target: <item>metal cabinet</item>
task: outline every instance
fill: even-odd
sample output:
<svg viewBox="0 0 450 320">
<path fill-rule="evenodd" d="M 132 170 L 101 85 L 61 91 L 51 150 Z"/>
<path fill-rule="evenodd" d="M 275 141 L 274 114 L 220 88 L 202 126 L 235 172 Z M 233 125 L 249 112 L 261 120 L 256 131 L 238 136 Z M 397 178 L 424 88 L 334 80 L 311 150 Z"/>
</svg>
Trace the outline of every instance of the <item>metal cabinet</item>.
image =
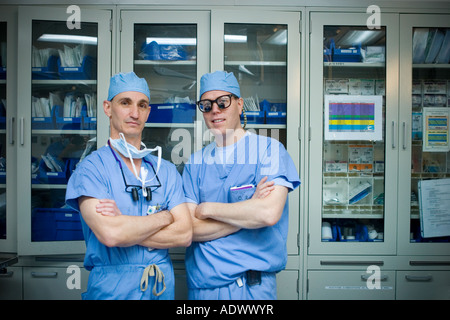
<svg viewBox="0 0 450 320">
<path fill-rule="evenodd" d="M 405 14 L 400 16 L 400 73 L 402 77 L 400 84 L 400 115 L 399 126 L 401 139 L 399 149 L 399 210 L 398 254 L 403 255 L 450 255 L 450 236 L 448 225 L 448 206 L 450 199 L 450 145 L 449 141 L 450 73 L 449 49 L 450 33 L 450 14 Z M 436 186 L 443 183 L 441 187 Z"/>
<path fill-rule="evenodd" d="M 300 12 L 252 11 L 218 10 L 211 10 L 211 71 L 222 70 L 234 73 L 240 85 L 247 122 L 246 129 L 259 134 L 273 137 L 283 143 L 294 162 L 300 175 L 300 124 L 301 120 L 300 103 L 300 31 L 301 17 Z M 300 187 L 289 194 L 289 229 L 287 245 L 289 255 L 299 255 L 298 240 L 300 236 L 299 224 L 301 220 L 300 205 Z"/>
<path fill-rule="evenodd" d="M 15 191 L 17 187 L 16 161 L 17 153 L 17 139 L 15 134 L 17 110 L 16 84 L 17 78 L 17 62 L 15 58 L 17 51 L 17 9 L 5 7 L 0 13 L 0 252 L 17 252 L 17 194 Z"/>
<path fill-rule="evenodd" d="M 380 274 L 380 284 L 378 289 L 366 283 L 370 280 L 370 276 L 367 272 L 363 271 L 336 270 L 334 271 L 308 271 L 308 300 L 321 300 L 325 299 L 341 300 L 339 299 L 348 300 L 391 300 L 395 299 L 395 271 L 385 271 Z"/>
<path fill-rule="evenodd" d="M 60 267 L 23 267 L 23 300 L 81 300 L 81 294 L 86 291 L 89 272 L 83 268 L 79 268 L 77 272 L 78 279 L 76 284 L 69 278 L 73 275 L 68 268 Z"/>
<path fill-rule="evenodd" d="M 18 67 L 18 82 L 21 91 L 18 97 L 18 110 L 17 165 L 21 169 L 18 175 L 19 187 L 21 197 L 18 202 L 19 224 L 18 253 L 22 255 L 59 254 L 83 253 L 85 249 L 79 214 L 65 206 L 65 191 L 68 179 L 78 162 L 104 141 L 97 141 L 97 115 L 101 112 L 103 99 L 106 94 L 111 62 L 110 56 L 111 40 L 110 26 L 111 12 L 107 10 L 83 10 L 78 17 L 78 26 L 71 24 L 72 16 L 67 13 L 65 8 L 49 8 L 19 7 L 18 18 L 21 22 L 19 26 L 18 45 L 20 49 L 17 58 L 20 63 Z"/>
<path fill-rule="evenodd" d="M 120 71 L 124 72 L 133 71 L 139 76 L 145 78 L 149 84 L 151 95 L 151 111 L 143 135 L 143 142 L 150 146 L 158 145 L 162 147 L 164 159 L 173 162 L 181 174 L 185 164 L 192 152 L 201 149 L 203 136 L 201 132 L 201 116 L 196 106 L 198 85 L 201 76 L 208 71 L 209 51 L 209 31 L 210 15 L 208 11 L 164 11 L 164 15 L 159 11 L 138 11 L 125 9 L 120 12 L 121 25 L 120 36 Z"/>
<path fill-rule="evenodd" d="M 310 91 L 309 96 L 310 128 L 309 157 L 310 171 L 309 231 L 308 254 L 396 254 L 396 228 L 398 144 L 397 140 L 398 92 L 396 84 L 398 80 L 398 15 L 384 13 L 378 29 L 369 29 L 366 24 L 367 15 L 358 13 L 340 13 L 312 12 L 310 16 Z"/>
<path fill-rule="evenodd" d="M 22 267 L 9 267 L 3 270 L 0 274 L 0 300 L 19 300 L 23 299 L 22 284 Z"/>
<path fill-rule="evenodd" d="M 450 300 L 450 271 L 433 271 L 397 271 L 397 275 L 396 290 L 397 290 L 396 299 L 401 300 Z"/>
</svg>

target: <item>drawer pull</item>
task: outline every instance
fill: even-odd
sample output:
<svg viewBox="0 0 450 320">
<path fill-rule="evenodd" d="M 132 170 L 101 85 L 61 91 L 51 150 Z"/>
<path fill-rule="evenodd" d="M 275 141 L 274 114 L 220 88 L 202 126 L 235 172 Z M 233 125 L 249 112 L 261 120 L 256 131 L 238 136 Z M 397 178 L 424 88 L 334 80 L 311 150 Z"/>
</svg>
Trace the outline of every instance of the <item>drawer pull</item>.
<svg viewBox="0 0 450 320">
<path fill-rule="evenodd" d="M 350 266 L 354 265 L 359 266 L 364 265 L 362 266 L 373 265 L 380 265 L 380 266 L 384 265 L 384 262 L 382 261 L 326 261 L 326 260 L 319 261 L 321 265 L 329 265 L 334 266 L 332 265 L 339 266 Z"/>
<path fill-rule="evenodd" d="M 3 278 L 9 278 L 13 276 L 14 272 L 12 271 L 7 271 L 3 273 L 0 273 L 0 277 Z"/>
<path fill-rule="evenodd" d="M 57 276 L 57 272 L 31 272 L 31 276 L 35 278 L 56 278 Z"/>
<path fill-rule="evenodd" d="M 411 261 L 408 263 L 412 266 L 450 266 L 450 261 Z"/>
<path fill-rule="evenodd" d="M 424 282 L 430 281 L 432 280 L 432 276 L 431 275 L 421 276 L 405 275 L 405 279 L 409 281 Z"/>
<path fill-rule="evenodd" d="M 362 274 L 361 277 L 361 279 L 365 281 L 369 280 L 370 277 L 374 277 L 373 276 L 372 274 Z M 379 279 L 381 281 L 387 281 L 388 277 L 387 275 L 381 275 Z"/>
</svg>

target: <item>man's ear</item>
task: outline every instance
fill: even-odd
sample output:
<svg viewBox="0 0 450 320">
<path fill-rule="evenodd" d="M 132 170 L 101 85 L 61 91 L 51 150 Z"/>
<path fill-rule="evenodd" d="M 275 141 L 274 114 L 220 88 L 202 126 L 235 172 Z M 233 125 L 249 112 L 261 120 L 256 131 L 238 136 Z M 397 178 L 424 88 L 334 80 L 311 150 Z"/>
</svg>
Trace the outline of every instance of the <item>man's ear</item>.
<svg viewBox="0 0 450 320">
<path fill-rule="evenodd" d="M 243 98 L 238 98 L 237 101 L 238 103 L 239 115 L 241 115 L 243 110 L 244 103 Z"/>
<path fill-rule="evenodd" d="M 104 112 L 108 117 L 109 119 L 111 116 L 111 101 L 105 100 L 104 99 L 103 106 Z"/>
</svg>

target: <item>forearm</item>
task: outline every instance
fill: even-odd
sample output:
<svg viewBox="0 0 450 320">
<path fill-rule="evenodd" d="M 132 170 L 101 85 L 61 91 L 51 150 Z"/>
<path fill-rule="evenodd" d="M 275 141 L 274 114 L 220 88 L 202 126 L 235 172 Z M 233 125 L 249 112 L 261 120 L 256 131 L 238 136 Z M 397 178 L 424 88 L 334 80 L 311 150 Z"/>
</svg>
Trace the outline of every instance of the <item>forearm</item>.
<svg viewBox="0 0 450 320">
<path fill-rule="evenodd" d="M 287 188 L 279 186 L 277 186 L 270 195 L 262 199 L 251 199 L 239 202 L 231 203 L 224 203 L 208 202 L 200 204 L 196 209 L 194 216 L 202 220 L 207 219 L 211 219 L 233 225 L 240 228 L 253 229 L 269 226 L 276 224 L 281 216 L 287 196 Z"/>
<path fill-rule="evenodd" d="M 200 242 L 208 241 L 213 240 L 227 236 L 240 230 L 241 228 L 227 223 L 211 219 L 207 219 L 201 220 L 193 217 L 193 241 Z"/>
<path fill-rule="evenodd" d="M 187 205 L 189 209 L 190 214 L 192 223 L 192 241 L 199 242 L 214 240 L 228 235 L 238 231 L 240 228 L 223 222 L 211 219 L 203 219 L 203 220 L 196 218 L 195 213 L 197 205 L 193 203 L 188 203 Z"/>
<path fill-rule="evenodd" d="M 100 242 L 109 247 L 125 247 L 138 244 L 147 238 L 173 222 L 173 218 L 169 211 L 164 211 L 148 216 L 130 216 L 126 215 L 108 216 L 100 214 L 96 211 L 96 206 L 100 201 L 97 199 L 85 197 L 79 200 L 80 208 L 83 218 L 94 233 Z"/>
<path fill-rule="evenodd" d="M 181 204 L 173 209 L 171 213 L 174 218 L 174 222 L 158 231 L 142 241 L 140 245 L 153 248 L 161 249 L 165 249 L 175 247 L 185 247 L 189 246 L 192 240 L 192 224 L 187 208 L 185 204 Z"/>
</svg>

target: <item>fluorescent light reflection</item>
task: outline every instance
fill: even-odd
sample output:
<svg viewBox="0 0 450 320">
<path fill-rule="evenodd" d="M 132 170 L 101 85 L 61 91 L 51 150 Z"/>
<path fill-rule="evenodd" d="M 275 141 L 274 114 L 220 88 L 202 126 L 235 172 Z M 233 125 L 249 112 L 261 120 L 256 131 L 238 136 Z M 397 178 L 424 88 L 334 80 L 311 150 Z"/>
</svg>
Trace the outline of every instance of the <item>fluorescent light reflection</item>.
<svg viewBox="0 0 450 320">
<path fill-rule="evenodd" d="M 155 37 L 147 37 L 146 39 L 146 43 L 148 44 L 154 41 L 158 43 L 160 45 L 184 45 L 195 46 L 197 43 L 196 38 L 175 38 Z"/>
<path fill-rule="evenodd" d="M 37 40 L 39 41 L 54 42 L 75 43 L 97 45 L 97 37 L 88 36 L 74 35 L 49 34 L 42 34 Z"/>
</svg>

